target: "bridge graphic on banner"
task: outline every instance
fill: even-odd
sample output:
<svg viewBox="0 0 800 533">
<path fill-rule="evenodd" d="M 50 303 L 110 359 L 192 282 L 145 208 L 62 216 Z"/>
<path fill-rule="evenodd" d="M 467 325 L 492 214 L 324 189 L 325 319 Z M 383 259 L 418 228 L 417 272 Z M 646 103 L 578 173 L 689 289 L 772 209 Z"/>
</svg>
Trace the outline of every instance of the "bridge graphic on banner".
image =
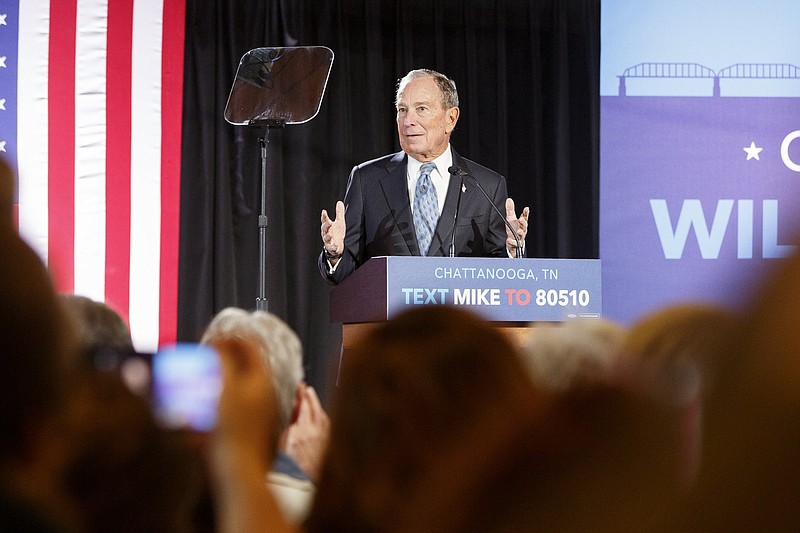
<svg viewBox="0 0 800 533">
<path fill-rule="evenodd" d="M 675 78 L 690 79 L 704 78 L 713 79 L 713 97 L 721 97 L 720 84 L 720 79 L 778 79 L 787 80 L 796 79 L 800 80 L 800 67 L 791 64 L 781 63 L 739 63 L 728 66 L 716 72 L 710 68 L 697 63 L 663 62 L 645 62 L 627 68 L 619 78 L 618 96 L 623 96 L 627 94 L 626 82 L 627 78 Z"/>
</svg>

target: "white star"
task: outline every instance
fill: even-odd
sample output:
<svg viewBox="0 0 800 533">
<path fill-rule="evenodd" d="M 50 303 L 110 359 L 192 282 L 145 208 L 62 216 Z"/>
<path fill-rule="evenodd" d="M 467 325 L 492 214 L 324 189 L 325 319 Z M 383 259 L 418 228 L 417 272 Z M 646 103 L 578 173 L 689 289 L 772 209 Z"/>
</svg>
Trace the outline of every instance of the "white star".
<svg viewBox="0 0 800 533">
<path fill-rule="evenodd" d="M 1 99 L 0 100 L 0 110 L 6 110 L 5 104 L 7 99 L 3 98 Z"/>
<path fill-rule="evenodd" d="M 751 145 L 748 147 L 744 147 L 743 149 L 747 154 L 746 160 L 757 159 L 755 160 L 760 160 L 759 154 L 764 149 L 760 147 L 756 147 L 755 142 L 751 140 Z"/>
<path fill-rule="evenodd" d="M 0 14 L 0 25 L 7 25 L 6 19 L 7 15 L 6 13 L 2 13 L 4 14 Z"/>
<path fill-rule="evenodd" d="M 7 56 L 0 56 L 0 68 L 6 68 L 6 64 L 5 64 Z"/>
<path fill-rule="evenodd" d="M 6 141 L 0 141 L 0 151 L 2 152 L 6 152 Z"/>
</svg>

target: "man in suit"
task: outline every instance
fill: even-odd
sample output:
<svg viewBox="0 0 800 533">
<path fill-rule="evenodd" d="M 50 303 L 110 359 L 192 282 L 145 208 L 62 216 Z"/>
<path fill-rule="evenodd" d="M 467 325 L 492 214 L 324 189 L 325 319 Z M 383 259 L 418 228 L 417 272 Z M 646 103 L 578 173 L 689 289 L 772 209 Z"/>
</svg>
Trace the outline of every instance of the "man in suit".
<svg viewBox="0 0 800 533">
<path fill-rule="evenodd" d="M 399 81 L 396 96 L 396 118 L 401 151 L 355 166 L 350 175 L 344 202 L 337 202 L 335 220 L 323 209 L 321 216 L 321 233 L 324 248 L 317 261 L 323 278 L 337 285 L 371 257 L 393 255 L 447 256 L 455 230 L 455 256 L 517 256 L 517 240 L 480 189 L 484 190 L 498 210 L 505 211 L 507 220 L 524 247 L 529 211 L 527 206 L 517 219 L 512 199 L 508 198 L 505 178 L 499 174 L 461 156 L 450 147 L 450 138 L 460 114 L 455 83 L 443 74 L 427 69 L 413 70 Z M 467 175 L 451 175 L 449 170 L 455 167 Z M 458 204 L 458 218 L 453 225 Z"/>
</svg>

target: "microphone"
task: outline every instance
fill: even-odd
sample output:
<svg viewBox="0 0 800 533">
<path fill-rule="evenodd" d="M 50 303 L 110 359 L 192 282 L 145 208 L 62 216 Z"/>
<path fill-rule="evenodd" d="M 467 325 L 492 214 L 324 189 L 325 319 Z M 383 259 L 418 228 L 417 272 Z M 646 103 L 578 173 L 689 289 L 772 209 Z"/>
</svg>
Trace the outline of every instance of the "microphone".
<svg viewBox="0 0 800 533">
<path fill-rule="evenodd" d="M 521 243 L 517 234 L 504 215 L 493 202 L 491 198 L 475 177 L 466 171 L 456 166 L 451 166 L 447 171 L 452 175 L 459 175 L 462 179 L 462 190 L 464 177 L 470 177 L 475 184 L 485 197 L 493 209 L 500 217 L 511 234 L 513 235 L 516 242 L 516 258 L 522 258 L 522 248 Z M 451 244 L 451 255 L 454 250 L 454 244 Z M 460 203 L 461 190 L 459 192 L 459 201 Z M 453 232 L 455 234 L 455 224 Z M 458 208 L 456 212 L 457 215 Z"/>
<path fill-rule="evenodd" d="M 460 204 L 464 187 L 464 175 L 460 173 L 461 182 L 459 186 L 458 197 L 455 211 L 454 216 L 453 225 L 453 229 L 451 233 L 451 241 L 449 249 L 449 257 L 455 257 L 455 236 L 457 224 L 457 220 L 460 207 Z M 451 175 L 458 173 L 452 171 L 456 170 L 461 170 L 456 167 L 450 167 L 448 170 Z"/>
</svg>

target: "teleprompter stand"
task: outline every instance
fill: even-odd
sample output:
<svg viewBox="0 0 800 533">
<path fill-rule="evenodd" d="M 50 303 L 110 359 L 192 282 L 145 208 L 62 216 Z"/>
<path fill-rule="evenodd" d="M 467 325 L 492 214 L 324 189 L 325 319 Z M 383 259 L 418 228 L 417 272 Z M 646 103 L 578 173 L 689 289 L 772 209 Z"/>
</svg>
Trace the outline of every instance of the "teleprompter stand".
<svg viewBox="0 0 800 533">
<path fill-rule="evenodd" d="M 259 138 L 261 162 L 260 211 L 258 219 L 259 237 L 259 278 L 256 309 L 268 311 L 268 302 L 266 296 L 266 236 L 267 222 L 266 207 L 267 151 L 269 130 L 291 124 L 300 124 L 312 120 L 319 111 L 334 57 L 332 50 L 322 46 L 302 47 L 267 47 L 250 50 L 241 58 L 224 113 L 225 120 L 234 125 L 258 126 L 264 130 Z"/>
</svg>

